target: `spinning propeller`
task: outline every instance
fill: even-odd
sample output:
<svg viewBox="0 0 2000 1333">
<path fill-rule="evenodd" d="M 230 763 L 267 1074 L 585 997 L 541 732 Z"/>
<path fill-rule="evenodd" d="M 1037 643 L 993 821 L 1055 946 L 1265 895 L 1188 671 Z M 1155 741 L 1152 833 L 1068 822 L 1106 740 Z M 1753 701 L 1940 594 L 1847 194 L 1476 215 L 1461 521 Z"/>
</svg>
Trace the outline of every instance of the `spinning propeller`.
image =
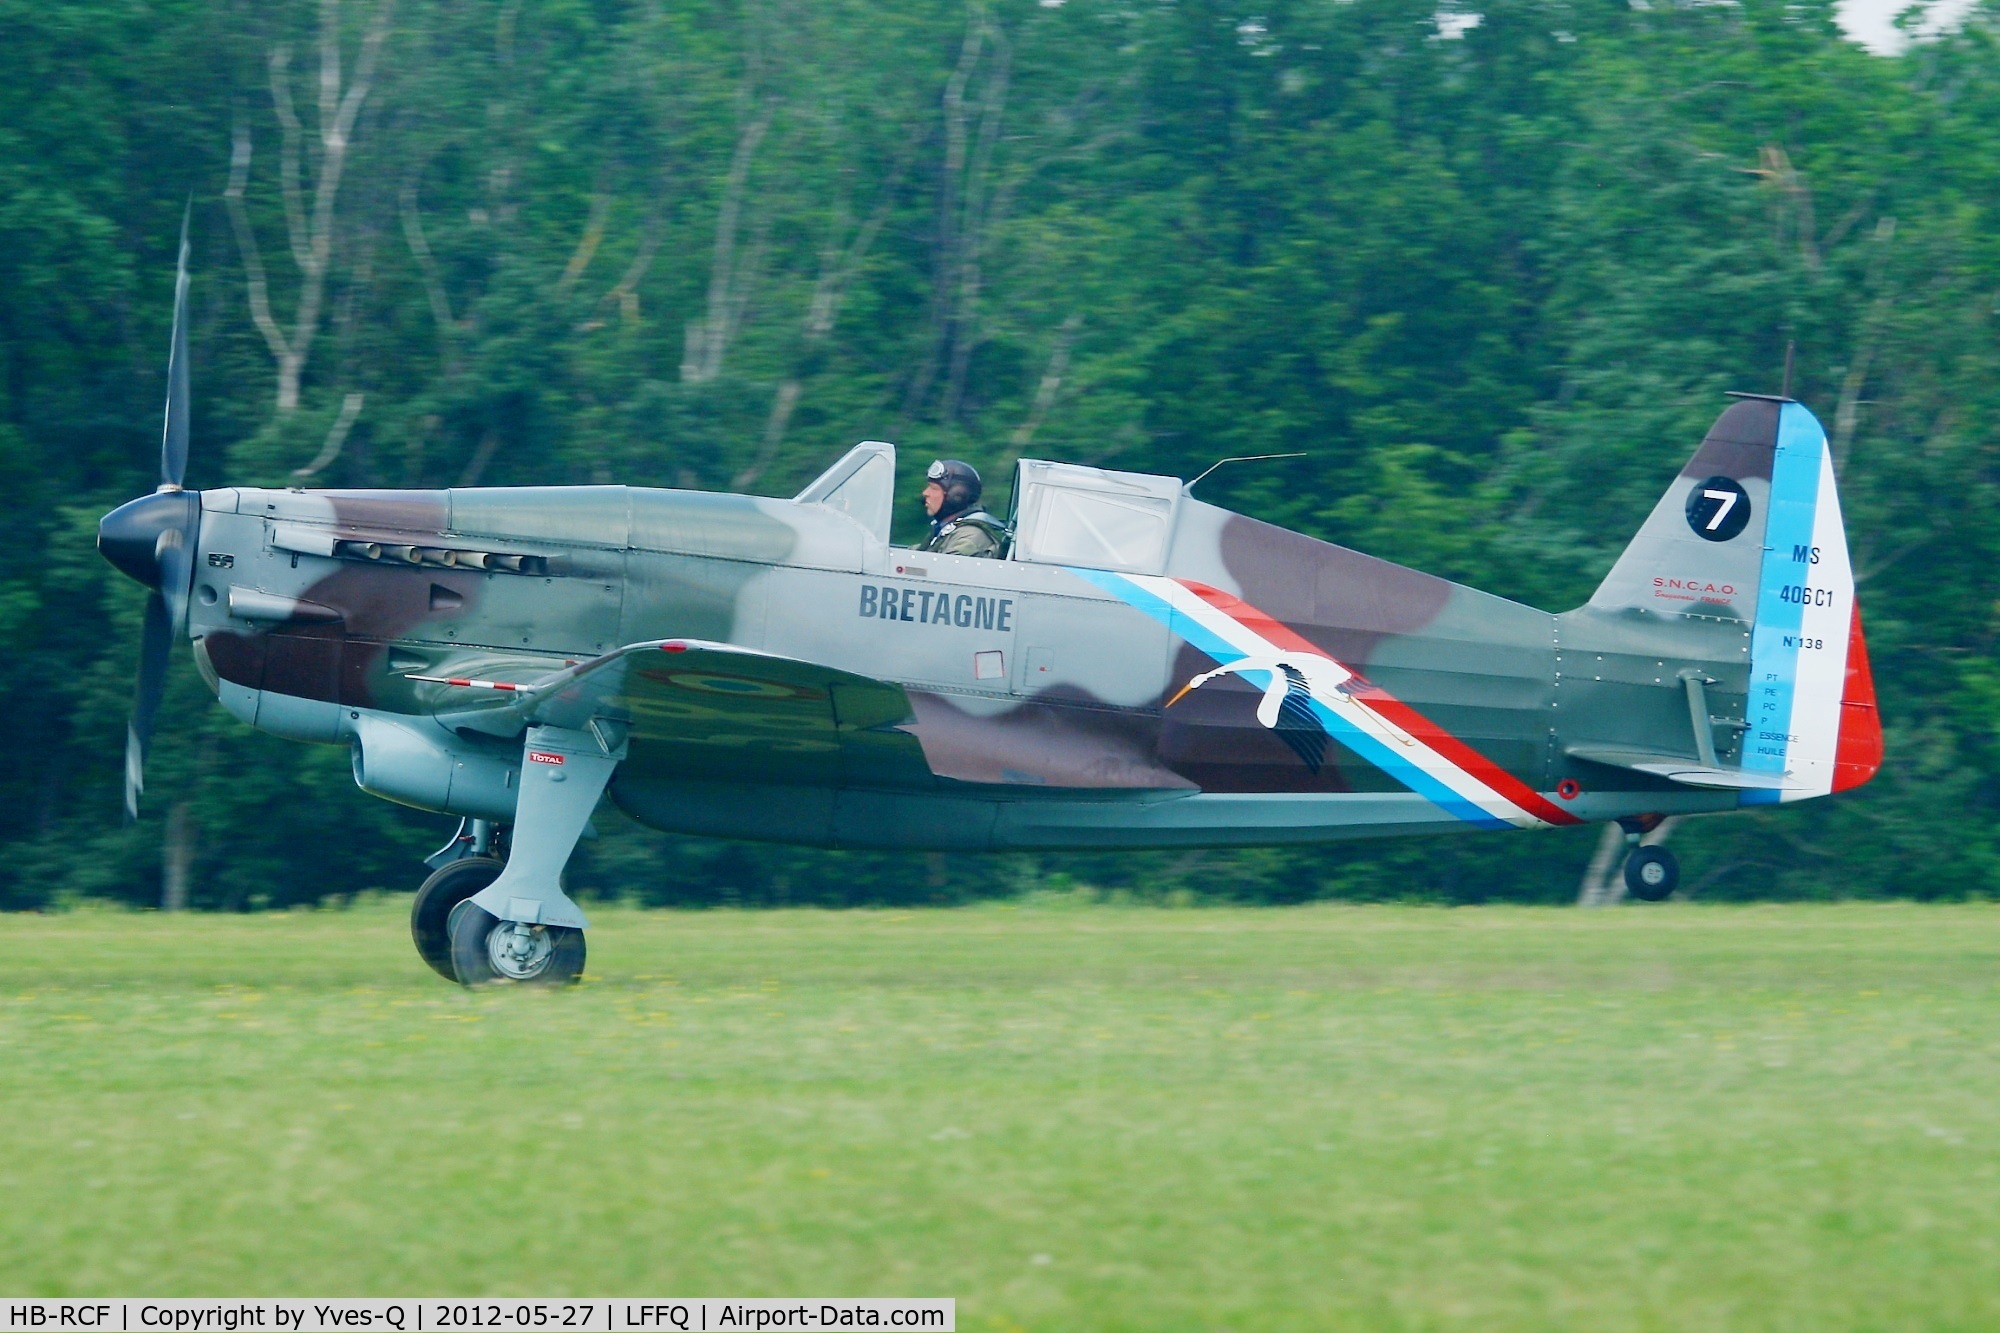
<svg viewBox="0 0 2000 1333">
<path fill-rule="evenodd" d="M 182 489 L 189 446 L 190 389 L 186 324 L 190 210 L 184 216 L 179 250 L 159 486 L 155 492 L 122 505 L 99 521 L 99 552 L 116 567 L 153 590 L 146 608 L 134 705 L 128 725 L 125 765 L 125 811 L 128 822 L 136 818 L 147 749 L 163 693 L 173 636 L 185 623 L 199 513 L 199 497 Z"/>
</svg>

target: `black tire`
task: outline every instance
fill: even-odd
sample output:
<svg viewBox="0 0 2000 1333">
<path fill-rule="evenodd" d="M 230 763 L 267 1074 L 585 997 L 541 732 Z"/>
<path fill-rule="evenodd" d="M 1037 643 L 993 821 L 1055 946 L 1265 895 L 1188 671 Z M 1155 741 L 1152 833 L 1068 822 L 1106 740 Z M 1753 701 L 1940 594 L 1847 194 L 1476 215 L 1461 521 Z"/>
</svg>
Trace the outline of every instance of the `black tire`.
<svg viewBox="0 0 2000 1333">
<path fill-rule="evenodd" d="M 504 968 L 497 958 L 512 927 L 473 903 L 463 902 L 450 914 L 451 960 L 457 982 L 470 988 L 504 984 L 549 987 L 567 986 L 580 980 L 586 957 L 584 934 L 581 930 L 536 925 L 528 927 L 533 943 L 530 958 L 515 968 Z"/>
<path fill-rule="evenodd" d="M 416 949 L 428 966 L 450 982 L 458 980 L 452 967 L 449 922 L 452 909 L 496 880 L 505 864 L 496 857 L 476 856 L 451 862 L 433 873 L 418 890 L 411 911 L 411 933 Z"/>
<path fill-rule="evenodd" d="M 1629 892 L 1643 901 L 1658 902 L 1670 896 L 1677 886 L 1679 877 L 1677 859 L 1663 847 L 1649 846 L 1634 849 L 1624 863 L 1624 879 Z"/>
</svg>

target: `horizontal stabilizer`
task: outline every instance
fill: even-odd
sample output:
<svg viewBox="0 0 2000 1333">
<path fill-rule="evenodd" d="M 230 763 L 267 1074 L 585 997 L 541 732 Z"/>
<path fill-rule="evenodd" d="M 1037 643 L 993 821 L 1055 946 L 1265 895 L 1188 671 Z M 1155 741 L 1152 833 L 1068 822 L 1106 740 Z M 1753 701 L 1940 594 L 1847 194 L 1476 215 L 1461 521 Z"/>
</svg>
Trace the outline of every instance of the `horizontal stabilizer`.
<svg viewBox="0 0 2000 1333">
<path fill-rule="evenodd" d="M 1697 760 L 1660 752 L 1587 745 L 1565 746 L 1565 754 L 1578 759 L 1647 774 L 1696 788 L 1734 790 L 1785 790 L 1790 785 L 1788 774 L 1756 771 L 1705 765 Z"/>
</svg>

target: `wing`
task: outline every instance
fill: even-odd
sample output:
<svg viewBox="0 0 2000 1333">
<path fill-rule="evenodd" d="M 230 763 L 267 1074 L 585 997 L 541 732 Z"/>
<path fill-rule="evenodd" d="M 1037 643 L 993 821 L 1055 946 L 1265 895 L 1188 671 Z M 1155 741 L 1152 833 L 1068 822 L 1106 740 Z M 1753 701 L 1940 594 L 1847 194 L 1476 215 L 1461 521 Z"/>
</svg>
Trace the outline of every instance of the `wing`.
<svg viewBox="0 0 2000 1333">
<path fill-rule="evenodd" d="M 631 748 L 624 769 L 627 775 L 822 783 L 841 781 L 920 782 L 930 778 L 916 738 L 899 728 L 914 717 L 902 687 L 828 666 L 715 642 L 674 639 L 641 642 L 514 686 L 508 709 L 526 722 L 580 729 L 596 721 L 626 726 Z"/>
</svg>

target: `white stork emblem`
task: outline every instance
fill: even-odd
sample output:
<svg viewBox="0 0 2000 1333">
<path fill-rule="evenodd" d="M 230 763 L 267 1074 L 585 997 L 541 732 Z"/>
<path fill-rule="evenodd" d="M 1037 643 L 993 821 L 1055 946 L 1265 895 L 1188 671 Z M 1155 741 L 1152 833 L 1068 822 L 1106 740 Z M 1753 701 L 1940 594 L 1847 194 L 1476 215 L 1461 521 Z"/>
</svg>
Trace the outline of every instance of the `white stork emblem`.
<svg viewBox="0 0 2000 1333">
<path fill-rule="evenodd" d="M 1351 697 L 1357 675 L 1328 657 L 1305 654 L 1246 656 L 1193 677 L 1167 702 L 1169 708 L 1193 690 L 1224 674 L 1263 671 L 1270 677 L 1256 713 L 1259 723 L 1272 730 L 1316 775 L 1324 761 L 1326 730 L 1309 705 L 1315 698 L 1331 707 L 1337 697 L 1343 701 Z"/>
</svg>

